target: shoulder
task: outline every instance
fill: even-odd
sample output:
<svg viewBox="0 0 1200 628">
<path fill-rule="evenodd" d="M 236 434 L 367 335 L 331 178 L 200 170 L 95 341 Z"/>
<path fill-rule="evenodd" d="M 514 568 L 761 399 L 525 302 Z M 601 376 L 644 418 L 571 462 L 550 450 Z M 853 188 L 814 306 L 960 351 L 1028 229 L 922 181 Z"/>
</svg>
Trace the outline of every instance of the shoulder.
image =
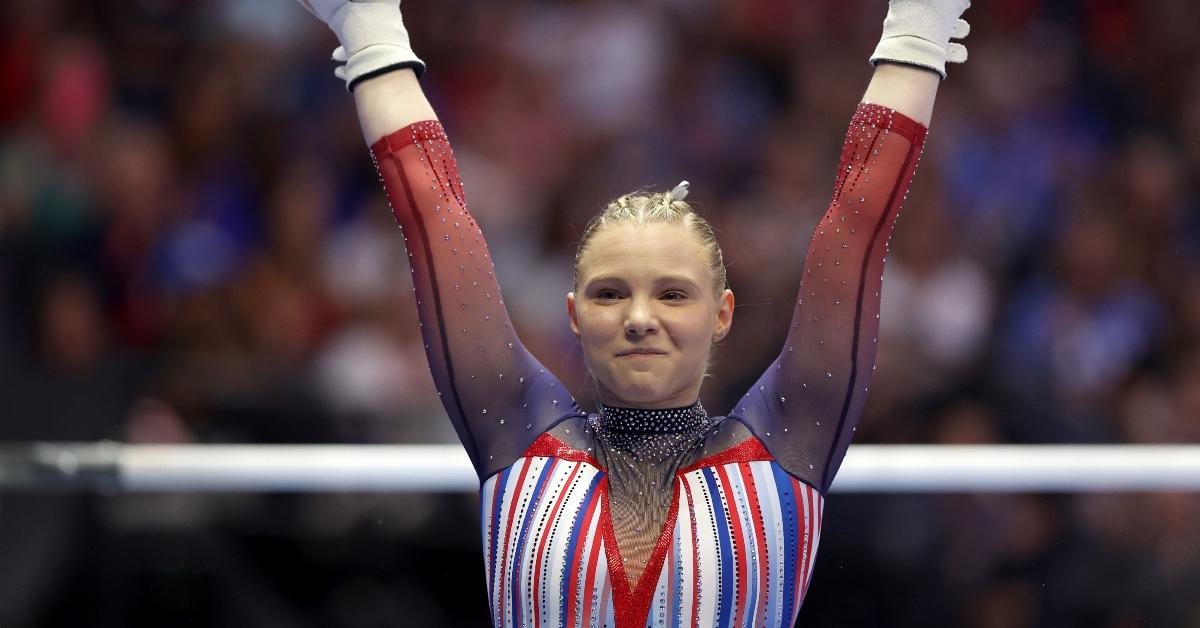
<svg viewBox="0 0 1200 628">
<path fill-rule="evenodd" d="M 594 436 L 592 427 L 595 415 L 587 415 L 582 414 L 564 419 L 543 434 L 555 439 L 571 449 L 582 451 L 592 454 L 594 450 Z"/>
<path fill-rule="evenodd" d="M 723 453 L 741 444 L 749 439 L 756 439 L 748 427 L 737 418 L 729 416 L 715 417 L 715 426 L 705 437 L 702 448 L 702 456 L 707 457 Z"/>
<path fill-rule="evenodd" d="M 732 463 L 766 460 L 773 459 L 762 444 L 746 425 L 735 417 L 715 417 L 714 426 L 703 440 L 695 459 L 688 467 L 693 469 Z"/>
</svg>

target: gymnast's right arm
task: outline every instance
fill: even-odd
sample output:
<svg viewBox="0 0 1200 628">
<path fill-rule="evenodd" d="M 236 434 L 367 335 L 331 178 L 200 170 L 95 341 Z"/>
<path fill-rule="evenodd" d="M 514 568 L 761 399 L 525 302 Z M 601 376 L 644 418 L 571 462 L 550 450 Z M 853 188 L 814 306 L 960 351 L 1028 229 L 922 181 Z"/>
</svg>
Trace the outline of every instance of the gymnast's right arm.
<svg viewBox="0 0 1200 628">
<path fill-rule="evenodd" d="M 581 414 L 569 393 L 519 342 L 505 309 L 486 242 L 468 207 L 449 142 L 417 80 L 425 65 L 412 53 L 396 1 L 362 2 L 300 0 L 334 30 L 342 44 L 333 57 L 347 63 L 336 71 L 354 94 L 360 123 L 407 246 L 427 358 L 442 402 L 481 480 L 512 464 L 539 435 L 564 418 Z"/>
</svg>

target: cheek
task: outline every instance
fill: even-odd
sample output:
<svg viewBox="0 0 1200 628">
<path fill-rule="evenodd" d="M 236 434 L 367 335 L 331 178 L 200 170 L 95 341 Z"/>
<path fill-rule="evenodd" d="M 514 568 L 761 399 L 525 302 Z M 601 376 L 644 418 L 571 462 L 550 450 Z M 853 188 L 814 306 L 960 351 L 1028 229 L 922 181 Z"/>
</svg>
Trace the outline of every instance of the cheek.
<svg viewBox="0 0 1200 628">
<path fill-rule="evenodd" d="M 623 327 L 610 308 L 585 307 L 578 310 L 576 318 L 581 342 L 585 348 L 608 342 L 615 335 L 623 332 Z"/>
<path fill-rule="evenodd" d="M 713 334 L 715 329 L 713 320 L 715 315 L 707 312 L 690 312 L 688 316 L 678 318 L 672 326 L 675 339 L 678 345 L 683 345 L 689 350 L 707 352 L 711 344 Z"/>
</svg>

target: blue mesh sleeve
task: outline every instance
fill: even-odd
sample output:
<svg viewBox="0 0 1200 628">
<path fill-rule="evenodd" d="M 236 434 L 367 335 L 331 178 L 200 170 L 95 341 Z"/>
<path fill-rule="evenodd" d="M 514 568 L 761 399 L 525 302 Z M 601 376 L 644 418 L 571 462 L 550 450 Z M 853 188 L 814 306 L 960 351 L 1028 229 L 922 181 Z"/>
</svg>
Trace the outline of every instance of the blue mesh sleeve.
<svg viewBox="0 0 1200 628">
<path fill-rule="evenodd" d="M 881 286 L 884 261 L 893 227 L 921 153 L 926 128 L 892 109 L 862 103 L 852 118 L 843 147 L 832 200 L 812 235 L 789 333 L 780 355 L 738 403 L 731 415 L 749 426 L 785 470 L 826 493 L 844 456 L 864 404 L 874 366 L 878 336 Z"/>
<path fill-rule="evenodd" d="M 482 480 L 515 462 L 536 437 L 563 418 L 582 414 L 567 390 L 524 348 L 514 331 L 506 312 L 483 233 L 469 212 L 453 154 L 442 125 L 434 120 L 413 124 L 380 139 L 370 148 L 393 212 L 402 229 L 409 255 L 422 333 L 430 367 L 444 407 Z"/>
</svg>

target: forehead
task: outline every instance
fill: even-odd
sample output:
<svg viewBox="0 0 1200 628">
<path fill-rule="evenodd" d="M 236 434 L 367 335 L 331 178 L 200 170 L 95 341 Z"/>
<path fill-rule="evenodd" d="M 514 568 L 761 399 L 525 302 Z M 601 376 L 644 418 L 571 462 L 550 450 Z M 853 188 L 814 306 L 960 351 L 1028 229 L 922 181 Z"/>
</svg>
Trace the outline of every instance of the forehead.
<svg viewBox="0 0 1200 628">
<path fill-rule="evenodd" d="M 579 264 L 579 279 L 582 284 L 599 275 L 635 278 L 656 274 L 685 275 L 703 286 L 712 280 L 707 251 L 696 235 L 684 225 L 668 223 L 653 223 L 645 225 L 619 223 L 602 227 L 595 233 L 582 254 Z"/>
</svg>

